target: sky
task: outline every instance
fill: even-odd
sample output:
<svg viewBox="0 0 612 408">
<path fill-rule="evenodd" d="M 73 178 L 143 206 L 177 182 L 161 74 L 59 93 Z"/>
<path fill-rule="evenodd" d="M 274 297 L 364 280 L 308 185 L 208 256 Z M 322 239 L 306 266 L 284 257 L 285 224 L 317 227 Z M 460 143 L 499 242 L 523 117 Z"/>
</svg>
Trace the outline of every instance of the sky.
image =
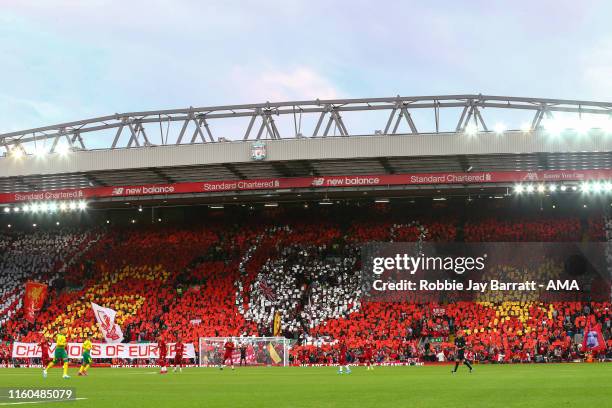
<svg viewBox="0 0 612 408">
<path fill-rule="evenodd" d="M 477 93 L 499 95 L 612 101 L 612 1 L 532 1 L 388 1 L 334 0 L 232 1 L 150 0 L 144 1 L 94 0 L 0 0 L 0 133 L 121 112 L 287 100 Z"/>
</svg>

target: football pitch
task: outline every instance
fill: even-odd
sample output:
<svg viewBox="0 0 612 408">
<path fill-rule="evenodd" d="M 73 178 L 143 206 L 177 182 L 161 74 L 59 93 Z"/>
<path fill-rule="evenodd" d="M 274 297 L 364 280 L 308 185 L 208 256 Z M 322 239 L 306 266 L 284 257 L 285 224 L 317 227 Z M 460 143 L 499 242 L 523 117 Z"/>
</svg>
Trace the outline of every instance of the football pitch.
<svg viewBox="0 0 612 408">
<path fill-rule="evenodd" d="M 0 369 L 0 387 L 74 387 L 78 400 L 65 402 L 24 403 L 1 399 L 0 406 L 20 405 L 31 406 L 86 407 L 116 408 L 123 407 L 361 407 L 543 407 L 610 406 L 612 399 L 612 364 L 495 365 L 477 366 L 471 375 L 463 365 L 455 375 L 450 374 L 451 366 L 391 367 L 378 367 L 373 371 L 367 371 L 362 367 L 354 367 L 352 375 L 337 375 L 334 367 L 257 367 L 219 370 L 211 368 L 187 368 L 181 373 L 158 374 L 156 369 L 132 369 L 92 368 L 88 377 L 76 377 L 76 369 L 70 369 L 71 379 L 63 380 L 59 369 L 50 369 L 48 379 L 42 378 L 40 369 Z"/>
</svg>

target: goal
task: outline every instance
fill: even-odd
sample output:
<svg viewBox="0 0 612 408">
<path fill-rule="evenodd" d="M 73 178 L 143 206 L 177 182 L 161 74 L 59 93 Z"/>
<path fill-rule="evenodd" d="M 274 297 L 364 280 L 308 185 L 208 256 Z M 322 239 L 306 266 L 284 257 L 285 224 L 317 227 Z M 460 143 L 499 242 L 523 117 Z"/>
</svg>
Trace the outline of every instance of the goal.
<svg viewBox="0 0 612 408">
<path fill-rule="evenodd" d="M 217 367 L 221 365 L 225 350 L 224 345 L 229 340 L 233 341 L 236 347 L 233 354 L 233 361 L 235 366 L 239 366 L 241 359 L 241 352 L 244 350 L 246 365 L 253 366 L 287 366 L 289 362 L 288 360 L 290 341 L 283 337 L 199 337 L 198 359 L 200 367 Z"/>
</svg>

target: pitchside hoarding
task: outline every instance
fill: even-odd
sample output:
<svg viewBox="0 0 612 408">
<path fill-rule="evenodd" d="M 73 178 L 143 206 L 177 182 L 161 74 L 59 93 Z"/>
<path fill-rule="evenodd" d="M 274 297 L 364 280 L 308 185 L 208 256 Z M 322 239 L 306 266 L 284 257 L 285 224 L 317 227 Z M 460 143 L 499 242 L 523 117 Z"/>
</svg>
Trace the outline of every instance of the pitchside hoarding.
<svg viewBox="0 0 612 408">
<path fill-rule="evenodd" d="M 92 359 L 114 358 L 129 359 L 159 359 L 159 351 L 157 343 L 140 343 L 136 344 L 112 343 L 94 343 L 91 352 Z M 14 342 L 12 348 L 12 358 L 28 358 L 41 357 L 42 353 L 38 344 L 34 343 L 30 343 Z M 68 343 L 66 348 L 69 358 L 73 358 L 80 359 L 82 355 L 82 343 Z M 191 359 L 195 359 L 195 351 L 193 343 L 186 343 L 184 349 L 184 358 Z M 174 358 L 175 354 L 174 342 L 168 345 L 167 358 Z M 55 342 L 49 347 L 49 357 L 53 359 L 53 355 L 55 348 Z"/>
<path fill-rule="evenodd" d="M 0 193 L 0 203 L 10 203 L 64 200 L 78 200 L 98 198 L 144 196 L 237 191 L 286 189 L 293 188 L 321 188 L 379 186 L 465 184 L 513 183 L 530 182 L 552 182 L 598 180 L 612 180 L 612 170 L 578 170 L 574 171 L 548 171 L 526 172 L 522 171 L 453 173 L 417 173 L 411 174 L 330 176 L 285 178 L 191 182 L 185 183 L 136 185 L 130 186 L 101 187 L 10 193 Z"/>
</svg>

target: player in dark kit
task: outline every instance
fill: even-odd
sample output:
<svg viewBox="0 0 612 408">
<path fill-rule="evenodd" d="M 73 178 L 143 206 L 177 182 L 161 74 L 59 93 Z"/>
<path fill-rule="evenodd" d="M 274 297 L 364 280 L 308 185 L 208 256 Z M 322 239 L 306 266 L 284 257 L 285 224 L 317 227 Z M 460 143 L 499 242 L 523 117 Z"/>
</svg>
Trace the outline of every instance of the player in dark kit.
<svg viewBox="0 0 612 408">
<path fill-rule="evenodd" d="M 463 333 L 461 330 L 457 332 L 457 336 L 454 341 L 456 349 L 455 365 L 454 369 L 450 372 L 454 374 L 457 370 L 462 361 L 469 369 L 470 374 L 473 370 L 473 368 L 469 362 L 465 357 L 465 353 L 466 343 L 464 336 L 463 338 Z"/>
<path fill-rule="evenodd" d="M 240 352 L 240 360 L 239 364 L 241 367 L 244 361 L 244 363 L 245 367 L 247 364 L 246 357 L 247 349 L 247 345 L 243 343 L 242 343 L 239 348 Z"/>
<path fill-rule="evenodd" d="M 159 360 L 158 360 L 160 367 L 160 374 L 166 374 L 167 372 L 167 346 L 164 340 L 160 338 L 158 341 L 159 355 Z"/>
<path fill-rule="evenodd" d="M 184 349 L 184 345 L 180 339 L 178 339 L 175 345 L 174 369 L 174 372 L 176 372 L 178 366 L 179 372 L 182 372 L 183 358 Z"/>
<path fill-rule="evenodd" d="M 220 368 L 222 371 L 225 366 L 226 361 L 228 360 L 230 361 L 231 369 L 234 370 L 233 356 L 233 352 L 235 348 L 235 346 L 234 342 L 230 339 L 225 343 L 224 348 L 225 350 L 223 359 L 222 364 Z"/>
</svg>

